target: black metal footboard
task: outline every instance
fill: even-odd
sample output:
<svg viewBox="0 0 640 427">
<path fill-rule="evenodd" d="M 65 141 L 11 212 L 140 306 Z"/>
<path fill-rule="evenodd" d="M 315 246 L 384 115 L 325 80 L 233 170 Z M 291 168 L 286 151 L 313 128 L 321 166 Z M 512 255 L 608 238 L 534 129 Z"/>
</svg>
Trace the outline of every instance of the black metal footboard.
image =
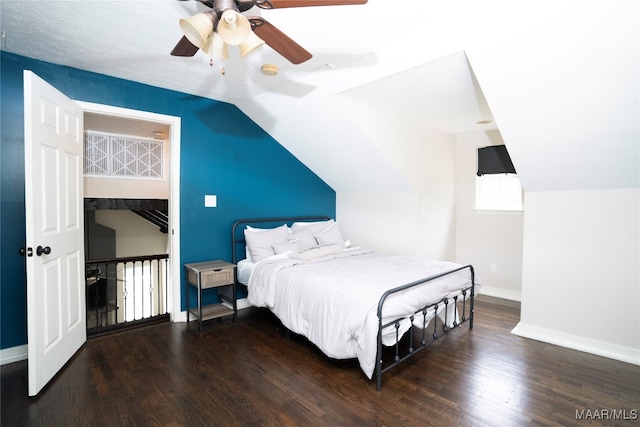
<svg viewBox="0 0 640 427">
<path fill-rule="evenodd" d="M 381 391 L 382 383 L 382 374 L 398 365 L 446 334 L 452 329 L 456 328 L 468 321 L 470 330 L 473 328 L 473 324 L 475 289 L 475 274 L 472 265 L 467 265 L 459 268 L 429 277 L 391 289 L 384 293 L 379 301 L 377 312 L 379 325 L 378 330 L 376 366 L 376 389 Z M 412 288 L 420 286 L 428 286 L 429 282 L 466 269 L 469 269 L 471 285 L 467 284 L 460 289 L 460 293 L 450 298 L 444 298 L 437 302 L 423 307 L 411 314 L 383 323 L 382 315 L 384 304 L 391 295 Z M 383 365 L 383 330 L 389 327 L 395 328 L 395 344 L 389 347 L 394 347 L 393 361 Z M 408 343 L 408 348 L 401 350 L 401 342 L 403 338 L 399 331 L 402 321 L 412 322 L 406 333 L 408 337 L 404 338 Z M 438 322 L 438 312 L 444 311 L 444 322 Z M 450 310 L 453 309 L 451 327 L 448 323 Z M 419 337 L 415 337 L 415 330 L 420 328 Z M 416 321 L 423 326 L 419 328 L 414 327 Z M 462 306 L 462 312 L 459 317 L 459 302 Z"/>
</svg>

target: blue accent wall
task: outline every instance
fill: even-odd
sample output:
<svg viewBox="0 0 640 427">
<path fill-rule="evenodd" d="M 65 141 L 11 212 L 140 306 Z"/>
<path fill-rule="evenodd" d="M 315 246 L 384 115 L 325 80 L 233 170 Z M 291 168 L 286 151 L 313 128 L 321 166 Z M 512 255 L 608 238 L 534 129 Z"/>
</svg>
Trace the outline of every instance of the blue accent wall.
<svg viewBox="0 0 640 427">
<path fill-rule="evenodd" d="M 238 218 L 320 214 L 335 217 L 335 192 L 263 130 L 233 105 L 134 82 L 35 60 L 0 51 L 0 234 L 0 349 L 27 344 L 26 315 L 26 280 L 24 259 L 18 252 L 25 240 L 24 173 L 24 133 L 23 70 L 29 69 L 72 99 L 181 117 L 181 199 L 180 203 L 181 263 L 218 259 L 231 260 L 230 230 L 233 223 Z M 218 208 L 204 208 L 204 194 L 217 194 Z M 181 287 L 184 296 L 185 282 L 183 273 Z"/>
</svg>

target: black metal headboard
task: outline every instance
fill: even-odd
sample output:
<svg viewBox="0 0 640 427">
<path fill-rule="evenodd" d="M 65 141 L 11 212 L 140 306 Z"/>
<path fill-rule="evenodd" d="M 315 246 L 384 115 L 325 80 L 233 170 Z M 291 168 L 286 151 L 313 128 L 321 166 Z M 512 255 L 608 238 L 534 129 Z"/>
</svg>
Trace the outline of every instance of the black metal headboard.
<svg viewBox="0 0 640 427">
<path fill-rule="evenodd" d="M 291 225 L 293 222 L 312 221 L 320 221 L 332 219 L 330 217 L 323 215 L 317 215 L 313 216 L 303 216 L 281 217 L 261 218 L 241 219 L 236 221 L 232 227 L 232 261 L 235 265 L 245 255 L 244 248 L 245 243 L 244 230 L 247 225 L 252 225 L 259 224 L 266 228 L 279 226 L 285 224 Z M 242 250 L 238 251 L 240 244 Z"/>
</svg>

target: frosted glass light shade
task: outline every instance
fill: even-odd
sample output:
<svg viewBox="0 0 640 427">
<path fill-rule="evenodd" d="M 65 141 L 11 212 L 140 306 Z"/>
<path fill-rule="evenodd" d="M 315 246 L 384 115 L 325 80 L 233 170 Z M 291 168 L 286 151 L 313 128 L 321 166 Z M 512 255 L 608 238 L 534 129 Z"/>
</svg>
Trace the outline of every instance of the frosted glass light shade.
<svg viewBox="0 0 640 427">
<path fill-rule="evenodd" d="M 256 48 L 266 43 L 259 37 L 252 31 L 251 31 L 246 41 L 239 45 L 241 56 L 245 56 Z"/>
<path fill-rule="evenodd" d="M 213 30 L 217 16 L 214 11 L 209 12 L 199 13 L 189 18 L 182 18 L 179 20 L 179 24 L 186 38 L 195 46 L 201 49 L 204 47 L 209 37 Z"/>
<path fill-rule="evenodd" d="M 244 16 L 232 10 L 226 10 L 222 15 L 219 23 L 218 24 L 217 31 L 225 42 L 230 45 L 239 45 L 246 42 L 252 32 L 249 20 Z"/>
<path fill-rule="evenodd" d="M 209 54 L 219 59 L 228 59 L 229 57 L 228 47 L 222 38 L 217 32 L 213 32 L 207 41 L 204 50 Z"/>
</svg>

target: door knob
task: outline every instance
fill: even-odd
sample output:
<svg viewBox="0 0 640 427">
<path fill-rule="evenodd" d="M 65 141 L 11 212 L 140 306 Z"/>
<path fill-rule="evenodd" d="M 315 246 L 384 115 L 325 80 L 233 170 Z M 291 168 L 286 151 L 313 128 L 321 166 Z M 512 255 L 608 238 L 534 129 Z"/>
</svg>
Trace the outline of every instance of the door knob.
<svg viewBox="0 0 640 427">
<path fill-rule="evenodd" d="M 36 252 L 37 256 L 41 256 L 43 254 L 47 255 L 51 253 L 51 248 L 47 246 L 43 248 L 42 246 L 38 246 L 36 249 Z"/>
</svg>

